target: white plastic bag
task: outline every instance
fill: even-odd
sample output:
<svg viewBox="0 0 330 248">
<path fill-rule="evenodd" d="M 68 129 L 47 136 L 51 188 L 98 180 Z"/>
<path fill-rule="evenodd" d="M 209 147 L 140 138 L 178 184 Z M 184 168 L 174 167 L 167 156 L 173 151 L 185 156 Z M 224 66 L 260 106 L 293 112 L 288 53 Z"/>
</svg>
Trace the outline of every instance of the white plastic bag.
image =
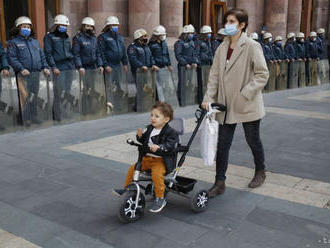
<svg viewBox="0 0 330 248">
<path fill-rule="evenodd" d="M 217 147 L 218 135 L 219 123 L 215 120 L 215 116 L 214 112 L 217 112 L 213 110 L 209 104 L 209 111 L 206 115 L 202 124 L 201 125 L 201 155 L 205 165 L 209 166 L 213 165 L 216 157 Z"/>
</svg>

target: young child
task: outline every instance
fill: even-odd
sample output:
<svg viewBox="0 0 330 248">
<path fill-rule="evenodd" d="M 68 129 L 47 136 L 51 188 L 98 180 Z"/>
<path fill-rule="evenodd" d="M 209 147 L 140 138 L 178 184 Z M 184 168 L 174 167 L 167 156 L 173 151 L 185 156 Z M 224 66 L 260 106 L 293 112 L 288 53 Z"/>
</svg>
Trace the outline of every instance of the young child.
<svg viewBox="0 0 330 248">
<path fill-rule="evenodd" d="M 149 151 L 143 159 L 142 162 L 142 167 L 141 171 L 151 170 L 152 174 L 152 180 L 154 184 L 155 200 L 149 211 L 156 213 L 161 211 L 166 206 L 166 201 L 164 197 L 165 187 L 164 178 L 165 174 L 169 173 L 175 168 L 176 162 L 176 154 L 174 150 L 179 140 L 177 132 L 167 124 L 173 119 L 173 109 L 168 103 L 162 102 L 157 102 L 152 108 L 150 120 L 152 124 L 148 125 L 146 132 L 142 133 L 142 129 L 137 129 L 137 140 L 146 147 L 149 147 Z M 128 170 L 124 187 L 126 188 L 132 181 L 135 168 L 135 163 Z M 115 189 L 114 193 L 120 195 L 124 193 L 126 189 Z"/>
</svg>

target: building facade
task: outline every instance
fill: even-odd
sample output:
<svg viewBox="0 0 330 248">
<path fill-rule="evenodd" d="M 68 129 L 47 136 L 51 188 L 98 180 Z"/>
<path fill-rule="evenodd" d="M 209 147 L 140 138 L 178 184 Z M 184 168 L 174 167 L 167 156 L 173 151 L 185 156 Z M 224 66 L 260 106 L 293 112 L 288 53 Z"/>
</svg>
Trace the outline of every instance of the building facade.
<svg viewBox="0 0 330 248">
<path fill-rule="evenodd" d="M 211 25 L 214 31 L 223 26 L 222 19 L 224 12 L 229 9 L 234 7 L 246 9 L 249 15 L 249 32 L 259 32 L 263 28 L 275 35 L 282 35 L 284 38 L 288 32 L 297 32 L 301 31 L 308 34 L 309 32 L 321 27 L 325 28 L 327 37 L 329 38 L 330 20 L 329 21 L 330 0 L 229 0 L 225 1 L 209 0 L 0 0 L 0 16 L 1 40 L 4 46 L 9 38 L 9 31 L 14 26 L 14 22 L 16 18 L 22 15 L 30 16 L 32 19 L 37 38 L 42 43 L 43 37 L 52 24 L 55 15 L 61 13 L 69 17 L 71 24 L 69 28 L 69 32 L 74 35 L 80 27 L 82 18 L 89 16 L 95 19 L 97 32 L 100 33 L 103 28 L 104 22 L 107 16 L 114 15 L 118 16 L 120 23 L 120 29 L 122 34 L 127 37 L 131 37 L 135 29 L 143 27 L 150 33 L 154 26 L 161 24 L 165 26 L 168 32 L 168 37 L 178 37 L 181 31 L 183 25 L 191 23 L 195 26 L 197 31 L 203 24 Z"/>
</svg>

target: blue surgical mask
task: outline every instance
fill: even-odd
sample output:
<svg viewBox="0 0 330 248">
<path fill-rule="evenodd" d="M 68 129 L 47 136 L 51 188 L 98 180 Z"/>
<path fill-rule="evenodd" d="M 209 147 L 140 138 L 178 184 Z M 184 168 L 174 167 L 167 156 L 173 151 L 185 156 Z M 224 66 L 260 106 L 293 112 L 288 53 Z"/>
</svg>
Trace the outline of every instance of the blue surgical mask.
<svg viewBox="0 0 330 248">
<path fill-rule="evenodd" d="M 208 39 L 211 39 L 212 35 L 213 34 L 209 34 L 207 35 Z"/>
<path fill-rule="evenodd" d="M 282 47 L 282 42 L 278 42 L 277 41 L 276 46 L 281 47 Z"/>
<path fill-rule="evenodd" d="M 226 35 L 231 36 L 233 36 L 237 34 L 238 33 L 238 29 L 236 24 L 226 24 L 225 27 L 225 31 Z"/>
<path fill-rule="evenodd" d="M 59 27 L 58 31 L 62 33 L 65 33 L 67 31 L 67 27 L 65 26 L 59 26 Z"/>
<path fill-rule="evenodd" d="M 118 26 L 114 26 L 110 29 L 114 32 L 117 33 L 118 31 Z"/>
<path fill-rule="evenodd" d="M 31 29 L 29 28 L 21 28 L 21 32 L 22 36 L 26 37 L 30 36 L 31 32 Z"/>
<path fill-rule="evenodd" d="M 190 34 L 189 37 L 190 40 L 193 40 L 194 36 L 194 34 Z"/>
</svg>

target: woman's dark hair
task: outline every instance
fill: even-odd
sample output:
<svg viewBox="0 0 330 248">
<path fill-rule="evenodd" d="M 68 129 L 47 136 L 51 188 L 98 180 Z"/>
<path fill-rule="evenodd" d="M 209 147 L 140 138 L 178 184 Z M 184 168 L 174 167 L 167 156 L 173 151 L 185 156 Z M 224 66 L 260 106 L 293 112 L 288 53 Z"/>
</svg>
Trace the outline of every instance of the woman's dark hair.
<svg viewBox="0 0 330 248">
<path fill-rule="evenodd" d="M 79 30 L 77 31 L 81 32 L 85 32 L 85 24 L 82 24 Z M 93 27 L 93 34 L 95 35 L 96 34 L 95 27 Z"/>
<path fill-rule="evenodd" d="M 180 40 L 187 40 L 188 39 L 188 35 L 190 34 L 186 33 L 182 33 L 179 37 Z"/>
<path fill-rule="evenodd" d="M 230 14 L 231 15 L 235 16 L 239 23 L 239 24 L 244 23 L 245 23 L 245 27 L 242 30 L 242 32 L 246 32 L 246 30 L 248 26 L 248 16 L 247 12 L 243 9 L 233 8 L 235 9 L 231 9 L 225 13 L 223 20 L 223 23 L 225 23 L 227 22 L 227 18 Z"/>
<path fill-rule="evenodd" d="M 158 40 L 158 36 L 154 35 L 153 34 L 149 40 L 149 44 L 151 42 L 156 42 Z"/>
<path fill-rule="evenodd" d="M 20 29 L 19 27 L 16 27 L 12 28 L 9 32 L 9 34 L 11 38 L 12 39 L 16 37 L 20 34 Z M 35 33 L 33 28 L 31 25 L 31 33 L 29 37 L 35 38 L 33 37 L 35 37 Z"/>
<path fill-rule="evenodd" d="M 161 102 L 160 101 L 156 102 L 153 106 L 152 109 L 158 109 L 164 116 L 169 118 L 170 120 L 170 122 L 173 118 L 173 109 L 171 105 L 165 102 Z"/>
</svg>

